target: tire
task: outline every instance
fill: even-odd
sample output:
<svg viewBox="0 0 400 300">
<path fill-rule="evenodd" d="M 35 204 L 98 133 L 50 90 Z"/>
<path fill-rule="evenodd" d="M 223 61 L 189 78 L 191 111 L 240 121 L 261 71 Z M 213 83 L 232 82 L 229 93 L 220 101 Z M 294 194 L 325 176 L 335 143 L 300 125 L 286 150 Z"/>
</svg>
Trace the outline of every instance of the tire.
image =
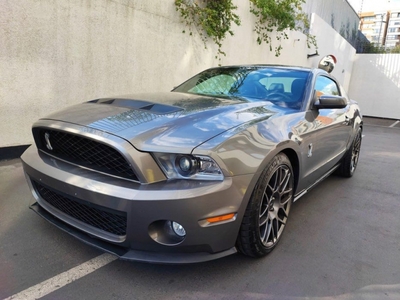
<svg viewBox="0 0 400 300">
<path fill-rule="evenodd" d="M 338 169 L 338 175 L 345 177 L 352 177 L 356 169 L 358 163 L 361 145 L 362 139 L 362 128 L 359 128 L 350 148 L 346 153 L 342 160 L 341 164 Z"/>
<path fill-rule="evenodd" d="M 260 257 L 264 256 L 273 250 L 279 241 L 287 222 L 291 205 L 293 201 L 294 185 L 293 170 L 289 159 L 285 154 L 281 153 L 272 159 L 272 160 L 262 173 L 255 187 L 245 212 L 240 229 L 237 241 L 237 246 L 240 252 L 248 256 L 255 257 Z"/>
</svg>

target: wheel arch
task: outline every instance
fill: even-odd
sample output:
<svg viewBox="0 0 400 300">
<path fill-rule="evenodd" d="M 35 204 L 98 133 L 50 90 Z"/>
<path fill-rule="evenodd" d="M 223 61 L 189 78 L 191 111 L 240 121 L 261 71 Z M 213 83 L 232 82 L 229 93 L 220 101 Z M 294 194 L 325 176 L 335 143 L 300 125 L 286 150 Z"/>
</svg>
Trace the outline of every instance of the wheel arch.
<svg viewBox="0 0 400 300">
<path fill-rule="evenodd" d="M 296 194 L 297 187 L 300 179 L 300 168 L 301 170 L 299 155 L 294 148 L 290 147 L 293 146 L 291 143 L 284 142 L 277 146 L 274 150 L 270 151 L 268 155 L 265 156 L 263 161 L 260 165 L 259 170 L 253 175 L 255 175 L 253 179 L 250 183 L 246 192 L 243 198 L 243 201 L 239 210 L 239 219 L 241 219 L 242 215 L 250 200 L 252 196 L 253 192 L 262 173 L 264 169 L 268 166 L 270 161 L 277 155 L 281 153 L 285 154 L 288 158 L 291 164 L 294 175 L 294 194 Z"/>
<path fill-rule="evenodd" d="M 292 166 L 292 168 L 294 175 L 294 191 L 296 191 L 298 184 L 300 172 L 300 165 L 299 158 L 296 152 L 291 148 L 285 148 L 279 153 L 284 153 L 289 159 Z"/>
</svg>

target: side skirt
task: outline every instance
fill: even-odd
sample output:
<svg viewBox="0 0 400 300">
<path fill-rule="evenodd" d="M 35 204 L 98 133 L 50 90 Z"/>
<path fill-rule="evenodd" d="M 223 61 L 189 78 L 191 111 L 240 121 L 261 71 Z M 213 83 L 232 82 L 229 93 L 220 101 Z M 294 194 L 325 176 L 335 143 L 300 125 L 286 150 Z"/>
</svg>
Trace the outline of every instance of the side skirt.
<svg viewBox="0 0 400 300">
<path fill-rule="evenodd" d="M 307 188 L 301 191 L 295 195 L 293 203 L 294 202 L 296 201 L 304 195 L 315 186 L 322 181 L 331 175 L 340 165 L 341 164 L 338 164 L 335 166 L 326 173 L 315 182 Z"/>
</svg>

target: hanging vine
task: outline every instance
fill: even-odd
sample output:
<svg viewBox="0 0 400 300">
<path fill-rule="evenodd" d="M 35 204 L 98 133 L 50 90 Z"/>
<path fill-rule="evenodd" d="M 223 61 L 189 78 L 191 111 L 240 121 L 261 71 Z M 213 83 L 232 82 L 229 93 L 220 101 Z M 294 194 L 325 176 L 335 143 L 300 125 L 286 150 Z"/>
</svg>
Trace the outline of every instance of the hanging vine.
<svg viewBox="0 0 400 300">
<path fill-rule="evenodd" d="M 232 0 L 175 0 L 176 10 L 180 13 L 181 17 L 190 30 L 188 34 L 193 35 L 192 30 L 194 26 L 197 29 L 206 49 L 206 45 L 208 38 L 211 38 L 218 47 L 216 58 L 220 59 L 222 55 L 226 56 L 226 53 L 222 49 L 222 43 L 228 34 L 232 35 L 234 34 L 231 28 L 232 24 L 240 25 L 240 20 L 238 15 L 233 12 L 237 9 L 237 6 L 233 5 Z"/>
<path fill-rule="evenodd" d="M 278 42 L 289 38 L 286 32 L 288 30 L 302 31 L 307 37 L 307 46 L 310 48 L 313 44 L 317 49 L 316 37 L 309 34 L 309 30 L 310 26 L 308 16 L 302 10 L 302 5 L 306 0 L 249 0 L 251 4 L 250 12 L 256 16 L 257 20 L 255 24 L 255 32 L 258 34 L 257 41 L 260 45 L 264 42 L 269 45 L 271 51 L 273 51 L 271 33 L 276 31 L 276 38 Z M 282 48 L 280 42 L 279 45 L 274 48 L 276 57 L 280 55 Z"/>
<path fill-rule="evenodd" d="M 175 0 L 175 6 L 185 24 L 189 30 L 189 34 L 192 35 L 194 27 L 197 30 L 206 48 L 208 39 L 211 38 L 218 48 L 216 58 L 221 59 L 221 55 L 226 56 L 226 53 L 222 49 L 222 44 L 227 35 L 233 35 L 232 24 L 240 25 L 240 17 L 234 12 L 238 7 L 232 4 L 232 0 Z M 308 16 L 302 10 L 302 5 L 306 0 L 249 0 L 251 4 L 250 12 L 256 16 L 256 21 L 254 30 L 258 35 L 257 40 L 258 44 L 268 43 L 271 51 L 273 51 L 271 34 L 276 31 L 276 38 L 278 42 L 289 38 L 286 32 L 288 30 L 302 31 L 307 37 L 307 46 L 310 48 L 313 44 L 317 49 L 316 37 L 309 34 L 309 30 L 310 26 Z M 276 57 L 280 55 L 282 49 L 281 42 L 274 48 Z"/>
</svg>

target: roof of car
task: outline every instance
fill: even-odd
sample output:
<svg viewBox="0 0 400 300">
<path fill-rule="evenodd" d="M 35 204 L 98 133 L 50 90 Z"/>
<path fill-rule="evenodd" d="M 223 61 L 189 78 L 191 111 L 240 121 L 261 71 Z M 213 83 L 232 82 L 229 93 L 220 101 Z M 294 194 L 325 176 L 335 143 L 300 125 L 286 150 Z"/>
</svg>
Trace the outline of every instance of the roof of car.
<svg viewBox="0 0 400 300">
<path fill-rule="evenodd" d="M 311 71 L 313 68 L 298 66 L 286 65 L 266 64 L 248 64 L 244 65 L 231 65 L 216 67 L 210 69 L 219 68 L 265 68 L 263 67 L 280 68 L 297 70 Z"/>
<path fill-rule="evenodd" d="M 313 68 L 301 66 L 286 65 L 270 64 L 246 64 L 244 65 L 232 65 L 222 66 L 210 68 L 210 70 L 212 69 L 237 68 L 271 68 L 286 69 L 296 71 L 301 71 L 310 72 L 314 74 L 324 74 L 324 76 L 328 76 L 332 78 L 334 78 L 334 76 L 330 73 L 329 73 L 322 69 L 318 68 Z"/>
</svg>

